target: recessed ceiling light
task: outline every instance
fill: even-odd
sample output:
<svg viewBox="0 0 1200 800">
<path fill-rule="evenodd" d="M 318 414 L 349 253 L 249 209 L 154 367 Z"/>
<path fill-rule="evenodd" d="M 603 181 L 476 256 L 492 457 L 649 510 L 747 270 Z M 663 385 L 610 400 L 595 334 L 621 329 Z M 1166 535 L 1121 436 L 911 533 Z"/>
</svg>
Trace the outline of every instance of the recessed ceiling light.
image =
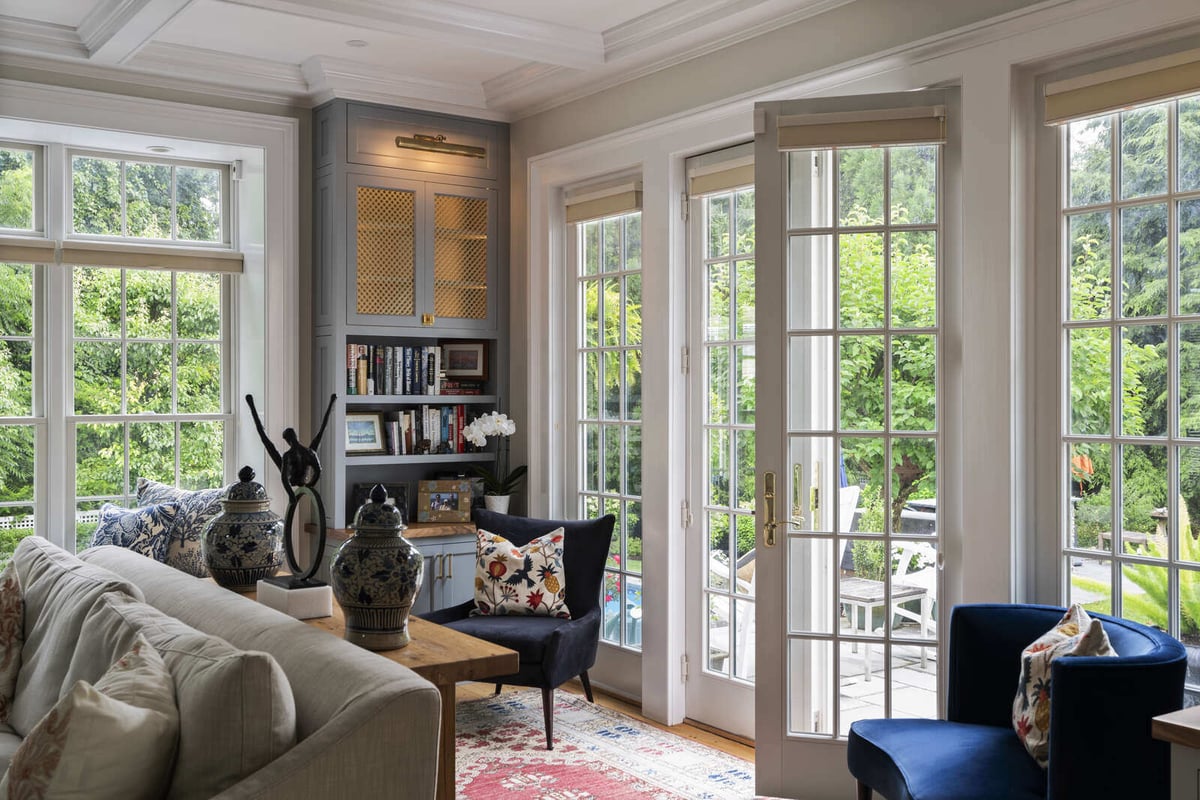
<svg viewBox="0 0 1200 800">
<path fill-rule="evenodd" d="M 174 148 L 169 146 L 161 145 L 156 145 L 152 146 L 148 146 L 146 149 L 151 152 L 156 153 L 168 153 L 173 152 Z"/>
<path fill-rule="evenodd" d="M 368 42 L 364 40 L 360 39 L 352 39 L 346 41 L 345 44 L 350 47 L 355 48 L 362 48 L 368 46 Z"/>
</svg>

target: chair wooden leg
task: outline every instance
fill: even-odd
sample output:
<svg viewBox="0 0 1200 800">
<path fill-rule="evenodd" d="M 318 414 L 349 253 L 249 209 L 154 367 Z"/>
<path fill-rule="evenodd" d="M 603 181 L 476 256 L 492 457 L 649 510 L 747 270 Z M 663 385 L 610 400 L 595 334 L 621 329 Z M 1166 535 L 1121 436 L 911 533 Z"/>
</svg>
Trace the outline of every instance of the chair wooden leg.
<svg viewBox="0 0 1200 800">
<path fill-rule="evenodd" d="M 496 682 L 495 685 L 495 689 L 494 696 L 498 696 L 501 692 L 503 684 Z"/>
<path fill-rule="evenodd" d="M 553 750 L 553 694 L 554 690 L 551 688 L 542 688 L 542 699 L 547 745 L 547 750 Z"/>
<path fill-rule="evenodd" d="M 579 676 L 586 698 L 591 703 L 595 703 L 587 671 L 585 670 Z"/>
<path fill-rule="evenodd" d="M 857 800 L 872 800 L 873 792 L 872 788 L 861 781 L 857 781 Z"/>
</svg>

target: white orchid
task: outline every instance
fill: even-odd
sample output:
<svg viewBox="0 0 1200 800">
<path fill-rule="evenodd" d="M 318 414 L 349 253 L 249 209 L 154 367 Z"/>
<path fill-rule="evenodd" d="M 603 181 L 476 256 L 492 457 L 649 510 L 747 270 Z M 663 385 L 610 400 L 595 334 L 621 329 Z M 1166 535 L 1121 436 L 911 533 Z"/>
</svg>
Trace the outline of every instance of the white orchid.
<svg viewBox="0 0 1200 800">
<path fill-rule="evenodd" d="M 515 492 L 526 472 L 526 466 L 515 468 L 511 473 L 507 471 L 508 455 L 508 438 L 516 433 L 516 423 L 505 414 L 493 411 L 482 415 L 463 427 L 462 434 L 464 438 L 478 448 L 486 447 L 488 437 L 503 437 L 497 449 L 498 469 L 494 472 L 477 465 L 472 469 L 484 479 L 485 493 L 493 495 L 507 495 Z"/>
</svg>

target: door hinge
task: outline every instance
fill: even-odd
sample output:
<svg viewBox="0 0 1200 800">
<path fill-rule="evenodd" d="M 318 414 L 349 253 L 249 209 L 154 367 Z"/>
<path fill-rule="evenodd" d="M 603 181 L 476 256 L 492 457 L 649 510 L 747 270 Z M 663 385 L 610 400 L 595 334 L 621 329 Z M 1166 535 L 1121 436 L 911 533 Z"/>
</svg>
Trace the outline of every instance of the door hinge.
<svg viewBox="0 0 1200 800">
<path fill-rule="evenodd" d="M 689 349 L 686 345 L 681 348 L 681 374 L 688 375 L 690 368 L 690 354 Z"/>
<path fill-rule="evenodd" d="M 689 218 L 689 197 L 686 191 L 681 194 L 681 219 L 685 222 L 687 222 Z"/>
<path fill-rule="evenodd" d="M 685 683 L 689 677 L 689 664 L 687 655 L 683 654 L 681 657 L 681 680 Z"/>
<path fill-rule="evenodd" d="M 692 525 L 693 519 L 692 515 L 690 511 L 690 506 L 687 500 L 683 500 L 681 503 L 681 527 L 686 529 Z"/>
</svg>

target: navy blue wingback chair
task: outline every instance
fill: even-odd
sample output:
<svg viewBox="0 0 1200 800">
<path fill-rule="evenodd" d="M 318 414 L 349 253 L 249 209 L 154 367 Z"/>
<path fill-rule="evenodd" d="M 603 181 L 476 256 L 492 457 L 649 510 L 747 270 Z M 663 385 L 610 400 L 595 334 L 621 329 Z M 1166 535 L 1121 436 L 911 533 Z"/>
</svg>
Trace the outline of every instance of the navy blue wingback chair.
<svg viewBox="0 0 1200 800">
<path fill-rule="evenodd" d="M 1066 609 L 1039 605 L 980 604 L 956 606 L 952 611 L 949 643 L 947 720 L 862 720 L 851 724 L 847 753 L 849 769 L 858 782 L 858 798 L 870 800 L 873 789 L 889 800 L 1088 800 L 1128 798 L 1167 800 L 1169 796 L 1169 752 L 1167 744 L 1151 738 L 1151 718 L 1182 707 L 1186 652 L 1182 644 L 1159 630 L 1108 615 L 1091 614 L 1101 620 L 1118 657 L 1068 657 L 1057 659 L 1052 665 L 1049 769 L 1044 771 L 1025 750 L 1011 726 L 1011 711 L 1018 684 L 1020 653 L 1027 645 L 1052 628 Z"/>
<path fill-rule="evenodd" d="M 587 671 L 595 663 L 602 617 L 600 596 L 603 574 L 615 522 L 615 516 L 609 515 L 594 520 L 558 521 L 519 517 L 477 509 L 473 517 L 479 528 L 501 536 L 519 546 L 560 527 L 564 529 L 564 549 L 563 553 L 566 601 L 571 616 L 569 620 L 537 616 L 469 616 L 474 600 L 422 616 L 426 619 L 517 651 L 519 655 L 519 668 L 516 673 L 495 678 L 497 692 L 506 684 L 541 688 L 548 751 L 553 749 L 553 690 L 570 679 L 579 676 L 589 702 L 594 702 Z"/>
</svg>

